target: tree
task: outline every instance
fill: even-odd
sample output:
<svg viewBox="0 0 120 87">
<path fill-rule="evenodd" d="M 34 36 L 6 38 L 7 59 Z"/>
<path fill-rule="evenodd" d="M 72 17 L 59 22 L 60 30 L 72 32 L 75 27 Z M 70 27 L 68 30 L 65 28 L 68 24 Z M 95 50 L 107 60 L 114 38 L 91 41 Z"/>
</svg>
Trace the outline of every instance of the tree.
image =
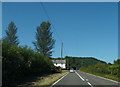
<svg viewBox="0 0 120 87">
<path fill-rule="evenodd" d="M 42 22 L 40 26 L 38 26 L 36 30 L 38 31 L 34 33 L 36 33 L 36 41 L 33 42 L 34 45 L 37 51 L 43 55 L 48 57 L 52 56 L 52 51 L 53 53 L 52 49 L 54 48 L 55 41 L 52 36 L 52 33 L 54 33 L 49 30 L 51 30 L 51 26 L 49 25 L 52 25 L 48 22 Z"/>
<path fill-rule="evenodd" d="M 8 27 L 8 30 L 5 30 L 6 34 L 7 35 L 3 41 L 5 41 L 11 43 L 13 45 L 18 45 L 19 44 L 18 37 L 17 35 L 16 37 L 17 29 L 14 23 L 14 22 L 11 21 L 11 22 Z"/>
<path fill-rule="evenodd" d="M 120 64 L 120 59 L 115 60 L 117 61 L 114 60 L 114 64 Z"/>
</svg>

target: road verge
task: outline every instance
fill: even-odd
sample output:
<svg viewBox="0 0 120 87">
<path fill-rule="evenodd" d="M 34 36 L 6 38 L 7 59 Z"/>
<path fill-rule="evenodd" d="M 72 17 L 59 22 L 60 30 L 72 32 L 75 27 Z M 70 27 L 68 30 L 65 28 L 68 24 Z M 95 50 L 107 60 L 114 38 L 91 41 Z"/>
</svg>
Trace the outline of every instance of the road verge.
<svg viewBox="0 0 120 87">
<path fill-rule="evenodd" d="M 118 82 L 118 77 L 108 74 L 104 74 L 96 73 L 88 72 L 83 70 L 79 70 L 87 74 L 89 74 L 100 77 L 106 79 L 111 80 L 117 82 Z"/>
<path fill-rule="evenodd" d="M 37 77 L 39 78 L 35 81 L 28 84 L 23 84 L 18 87 L 44 87 L 45 86 L 46 87 L 51 85 L 56 81 L 69 72 L 67 71 L 69 70 L 62 70 L 62 72 L 60 73 L 56 73 L 44 76 L 40 77 Z"/>
</svg>

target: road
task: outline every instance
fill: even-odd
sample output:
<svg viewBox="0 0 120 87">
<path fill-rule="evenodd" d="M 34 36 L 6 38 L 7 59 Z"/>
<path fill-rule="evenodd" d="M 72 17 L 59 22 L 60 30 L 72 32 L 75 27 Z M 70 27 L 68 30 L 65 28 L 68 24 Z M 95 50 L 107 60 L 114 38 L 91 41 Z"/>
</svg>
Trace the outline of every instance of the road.
<svg viewBox="0 0 120 87">
<path fill-rule="evenodd" d="M 112 80 L 106 79 L 101 77 L 86 73 L 82 72 L 78 70 L 76 71 L 74 72 L 76 73 L 69 73 L 64 76 L 58 80 L 54 83 L 53 83 L 51 87 L 116 87 L 120 87 L 120 86 L 118 86 L 118 82 Z"/>
</svg>

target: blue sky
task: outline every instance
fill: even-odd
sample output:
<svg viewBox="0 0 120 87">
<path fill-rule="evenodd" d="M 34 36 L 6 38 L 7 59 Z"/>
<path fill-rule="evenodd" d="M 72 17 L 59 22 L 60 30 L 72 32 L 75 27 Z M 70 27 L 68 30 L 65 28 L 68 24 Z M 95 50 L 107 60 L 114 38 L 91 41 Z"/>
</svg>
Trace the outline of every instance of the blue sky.
<svg viewBox="0 0 120 87">
<path fill-rule="evenodd" d="M 117 2 L 100 2 L 97 3 L 93 2 L 82 2 L 76 3 L 70 2 L 72 3 L 66 2 L 68 3 L 62 2 L 60 3 L 46 2 L 43 4 L 46 10 L 52 21 L 52 23 L 55 28 L 55 31 L 52 27 L 53 36 L 56 41 L 54 52 L 52 57 L 60 57 L 61 47 L 61 38 L 63 42 L 63 46 L 65 50 L 63 50 L 63 57 L 66 56 L 75 56 L 79 57 L 83 56 L 86 57 L 91 56 L 104 61 L 114 63 L 112 62 L 118 58 L 118 11 Z M 17 34 L 19 37 L 20 45 L 27 45 L 34 49 L 34 45 L 32 43 L 35 39 L 35 37 L 36 27 L 40 25 L 43 21 L 49 21 L 40 3 L 40 2 L 33 3 L 33 2 L 30 3 L 26 2 L 28 3 L 22 2 L 24 3 L 3 3 L 2 6 L 2 35 L 4 38 L 5 34 L 5 30 L 7 29 L 8 25 L 12 20 L 15 24 L 18 29 L 18 33 Z"/>
</svg>

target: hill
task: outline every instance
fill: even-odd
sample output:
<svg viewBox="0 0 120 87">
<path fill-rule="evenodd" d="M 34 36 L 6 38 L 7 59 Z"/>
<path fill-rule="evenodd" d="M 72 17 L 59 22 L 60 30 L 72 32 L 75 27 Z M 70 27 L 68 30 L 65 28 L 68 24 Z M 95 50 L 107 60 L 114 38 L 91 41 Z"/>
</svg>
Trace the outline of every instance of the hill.
<svg viewBox="0 0 120 87">
<path fill-rule="evenodd" d="M 93 57 L 69 57 L 67 56 L 65 57 L 66 61 L 66 67 L 69 68 L 78 68 L 78 69 L 83 66 L 87 67 L 93 65 L 97 64 L 98 62 L 108 64 L 106 62 L 99 60 Z"/>
</svg>

